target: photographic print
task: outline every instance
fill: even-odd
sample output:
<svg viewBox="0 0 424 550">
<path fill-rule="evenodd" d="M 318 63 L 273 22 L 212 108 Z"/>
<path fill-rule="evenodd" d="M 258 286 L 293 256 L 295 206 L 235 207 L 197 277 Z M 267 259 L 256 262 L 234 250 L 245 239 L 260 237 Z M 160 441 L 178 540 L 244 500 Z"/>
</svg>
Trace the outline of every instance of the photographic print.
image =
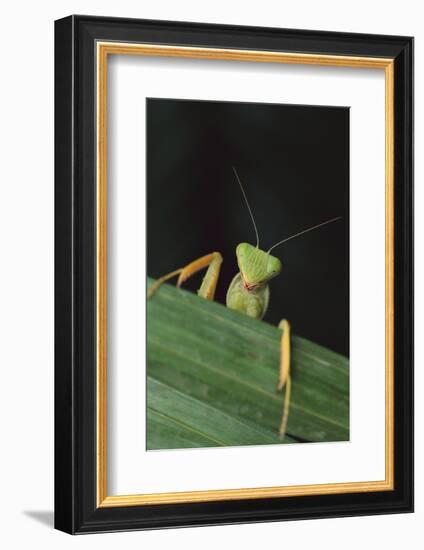
<svg viewBox="0 0 424 550">
<path fill-rule="evenodd" d="M 413 39 L 409 37 L 111 18 L 71 15 L 55 23 L 55 527 L 71 534 L 407 512 L 413 511 L 413 246 L 413 127 Z"/>
<path fill-rule="evenodd" d="M 349 107 L 341 107 L 148 98 L 146 102 L 147 126 L 147 450 L 349 441 Z"/>
</svg>

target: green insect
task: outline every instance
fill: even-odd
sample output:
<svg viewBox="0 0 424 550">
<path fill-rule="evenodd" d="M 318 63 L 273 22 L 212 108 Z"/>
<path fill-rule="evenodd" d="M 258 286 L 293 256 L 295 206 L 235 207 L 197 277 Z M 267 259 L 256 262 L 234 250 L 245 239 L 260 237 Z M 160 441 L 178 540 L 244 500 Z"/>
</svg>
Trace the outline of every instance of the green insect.
<svg viewBox="0 0 424 550">
<path fill-rule="evenodd" d="M 239 271 L 234 277 L 227 291 L 226 300 L 227 307 L 257 319 L 262 319 L 267 311 L 270 295 L 268 282 L 281 273 L 282 267 L 281 261 L 269 253 L 276 247 L 301 235 L 341 219 L 341 217 L 333 218 L 308 228 L 278 242 L 266 251 L 259 249 L 259 236 L 256 224 L 245 191 L 235 168 L 233 168 L 234 173 L 240 187 L 254 227 L 256 238 L 256 246 L 241 242 L 236 248 L 236 255 Z M 177 287 L 181 286 L 188 278 L 202 269 L 208 268 L 198 291 L 198 296 L 213 301 L 223 259 L 219 252 L 213 252 L 159 278 L 148 290 L 148 299 L 152 296 L 162 283 L 178 275 Z M 286 319 L 282 319 L 278 326 L 282 330 L 279 376 L 276 390 L 281 391 L 285 388 L 283 411 L 279 429 L 280 436 L 284 437 L 288 422 L 291 388 L 290 363 L 290 324 Z"/>
</svg>

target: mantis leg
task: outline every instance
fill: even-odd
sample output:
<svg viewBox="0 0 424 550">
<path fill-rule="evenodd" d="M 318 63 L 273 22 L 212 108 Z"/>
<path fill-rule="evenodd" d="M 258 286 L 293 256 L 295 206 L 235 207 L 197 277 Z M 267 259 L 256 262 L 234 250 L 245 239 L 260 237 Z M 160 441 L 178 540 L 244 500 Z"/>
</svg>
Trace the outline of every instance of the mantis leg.
<svg viewBox="0 0 424 550">
<path fill-rule="evenodd" d="M 190 277 L 202 269 L 208 267 L 207 271 L 204 277 L 200 288 L 198 291 L 198 295 L 206 299 L 213 300 L 219 276 L 221 264 L 223 260 L 221 254 L 218 252 L 214 252 L 204 256 L 190 263 L 183 267 L 163 276 L 156 280 L 154 284 L 148 289 L 148 298 L 150 298 L 156 291 L 162 283 L 178 275 L 177 287 L 179 287 Z"/>
<path fill-rule="evenodd" d="M 283 411 L 279 432 L 280 437 L 284 437 L 286 431 L 288 420 L 290 403 L 291 387 L 290 364 L 290 323 L 284 319 L 279 324 L 279 328 L 282 330 L 280 358 L 280 366 L 279 379 L 277 387 L 277 391 L 282 391 L 285 386 L 286 388 L 284 400 Z"/>
</svg>

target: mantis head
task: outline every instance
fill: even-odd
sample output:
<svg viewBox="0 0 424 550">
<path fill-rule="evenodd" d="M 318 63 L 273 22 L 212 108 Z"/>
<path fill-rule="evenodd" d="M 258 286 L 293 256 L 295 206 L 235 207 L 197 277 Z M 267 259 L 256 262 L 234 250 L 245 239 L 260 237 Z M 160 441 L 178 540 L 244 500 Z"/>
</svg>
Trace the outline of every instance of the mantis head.
<svg viewBox="0 0 424 550">
<path fill-rule="evenodd" d="M 237 260 L 240 272 L 242 276 L 244 285 L 247 290 L 252 290 L 265 284 L 280 273 L 282 268 L 281 261 L 270 254 L 271 250 L 284 243 L 328 224 L 343 219 L 340 217 L 332 218 L 294 234 L 276 243 L 266 252 L 259 248 L 259 235 L 253 215 L 242 184 L 235 168 L 233 166 L 233 170 L 243 195 L 247 208 L 249 212 L 256 236 L 256 246 L 246 243 L 241 243 L 237 246 L 236 251 Z"/>
<path fill-rule="evenodd" d="M 240 243 L 236 249 L 236 255 L 239 268 L 246 289 L 251 290 L 255 288 L 266 284 L 281 272 L 282 265 L 279 259 L 260 249 L 247 243 Z"/>
</svg>

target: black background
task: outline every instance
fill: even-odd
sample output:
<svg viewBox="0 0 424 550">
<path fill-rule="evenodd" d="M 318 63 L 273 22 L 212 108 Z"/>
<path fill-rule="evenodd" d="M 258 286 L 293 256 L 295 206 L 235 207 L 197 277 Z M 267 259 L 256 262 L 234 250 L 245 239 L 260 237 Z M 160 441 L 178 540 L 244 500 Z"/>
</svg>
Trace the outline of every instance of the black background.
<svg viewBox="0 0 424 550">
<path fill-rule="evenodd" d="M 265 320 L 276 325 L 283 317 L 289 320 L 295 333 L 344 354 L 349 355 L 349 108 L 336 107 L 151 99 L 147 99 L 147 269 L 149 276 L 158 277 L 212 251 L 220 251 L 224 258 L 216 295 L 218 302 L 225 303 L 226 290 L 237 271 L 235 248 L 240 241 L 255 244 L 255 234 L 239 187 L 232 171 L 232 164 L 236 167 L 250 202 L 259 231 L 261 248 L 266 250 L 274 243 L 301 230 L 336 216 L 343 216 L 342 220 L 295 239 L 272 251 L 283 263 L 282 273 L 270 283 L 271 299 Z M 202 272 L 186 283 L 185 287 L 194 290 L 201 284 Z"/>
</svg>

